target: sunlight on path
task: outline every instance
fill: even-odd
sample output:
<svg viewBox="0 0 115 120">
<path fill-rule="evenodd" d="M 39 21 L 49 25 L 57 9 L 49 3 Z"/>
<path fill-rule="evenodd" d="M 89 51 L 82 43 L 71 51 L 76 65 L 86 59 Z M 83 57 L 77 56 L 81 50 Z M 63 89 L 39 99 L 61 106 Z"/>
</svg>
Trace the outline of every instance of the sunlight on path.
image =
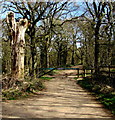
<svg viewBox="0 0 115 120">
<path fill-rule="evenodd" d="M 57 77 L 49 81 L 45 82 L 45 84 L 47 88 L 47 90 L 43 92 L 43 91 L 32 97 L 22 100 L 16 100 L 5 102 L 3 102 L 3 117 L 11 118 L 9 117 L 16 118 L 59 118 L 111 118 L 111 115 L 109 111 L 104 109 L 102 105 L 98 102 L 96 101 L 94 97 L 91 96 L 89 92 L 87 92 L 81 88 L 81 87 L 76 84 L 73 78 L 63 77 L 61 79 L 60 75 L 59 78 Z"/>
</svg>

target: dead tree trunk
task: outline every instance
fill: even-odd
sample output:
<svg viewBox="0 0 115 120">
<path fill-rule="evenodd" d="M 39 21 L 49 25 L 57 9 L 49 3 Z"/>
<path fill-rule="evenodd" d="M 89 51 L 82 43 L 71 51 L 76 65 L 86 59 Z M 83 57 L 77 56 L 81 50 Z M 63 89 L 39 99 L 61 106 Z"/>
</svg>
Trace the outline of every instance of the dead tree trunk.
<svg viewBox="0 0 115 120">
<path fill-rule="evenodd" d="M 11 46 L 12 50 L 11 55 L 11 60 L 12 64 L 11 67 L 11 71 L 12 77 L 20 79 L 23 79 L 24 77 L 24 50 L 25 40 L 24 35 L 25 37 L 25 32 L 28 26 L 28 20 L 26 19 L 20 19 L 19 22 L 17 22 L 15 21 L 15 17 L 13 12 L 9 12 L 7 16 L 7 21 L 10 33 L 11 39 Z"/>
</svg>

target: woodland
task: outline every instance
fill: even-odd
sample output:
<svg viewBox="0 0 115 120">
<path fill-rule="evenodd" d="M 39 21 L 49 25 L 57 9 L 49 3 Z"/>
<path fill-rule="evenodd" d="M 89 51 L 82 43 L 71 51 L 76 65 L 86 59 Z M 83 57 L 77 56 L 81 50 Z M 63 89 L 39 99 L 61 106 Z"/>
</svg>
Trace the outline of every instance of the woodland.
<svg viewBox="0 0 115 120">
<path fill-rule="evenodd" d="M 1 2 L 2 8 L 1 14 L 2 14 L 1 20 L 2 28 L 0 37 L 0 41 L 2 46 L 2 52 L 0 56 L 0 60 L 2 63 L 1 71 L 2 77 L 2 81 L 3 95 L 8 97 L 7 94 L 9 90 L 16 91 L 32 91 L 36 89 L 36 86 L 42 86 L 38 88 L 43 90 L 42 81 L 39 81 L 39 75 L 46 70 L 40 70 L 40 68 L 48 68 L 71 67 L 77 65 L 82 65 L 84 69 L 93 69 L 91 83 L 100 85 L 103 84 L 110 87 L 107 87 L 114 92 L 115 84 L 115 72 L 114 74 L 115 68 L 115 2 L 104 2 L 98 1 L 88 2 L 84 0 L 84 2 L 72 2 L 67 0 L 54 2 L 55 1 L 41 2 L 36 1 L 34 2 L 19 0 L 15 2 L 14 0 L 6 1 Z M 23 47 L 24 51 L 24 70 L 21 74 L 25 77 L 20 78 L 17 74 L 12 72 L 14 69 L 15 64 L 14 57 L 12 52 L 18 49 L 13 49 L 12 43 L 13 36 L 12 29 L 8 27 L 10 22 L 7 21 L 7 17 L 9 12 L 15 13 L 15 21 L 18 25 L 19 19 L 26 19 L 28 22 L 27 28 L 24 35 L 25 43 L 20 43 Z M 97 90 L 98 88 L 96 85 L 95 89 Z M 13 46 L 19 46 L 15 44 Z M 23 32 L 22 30 L 18 32 Z M 19 67 L 21 63 L 17 66 Z"/>
</svg>

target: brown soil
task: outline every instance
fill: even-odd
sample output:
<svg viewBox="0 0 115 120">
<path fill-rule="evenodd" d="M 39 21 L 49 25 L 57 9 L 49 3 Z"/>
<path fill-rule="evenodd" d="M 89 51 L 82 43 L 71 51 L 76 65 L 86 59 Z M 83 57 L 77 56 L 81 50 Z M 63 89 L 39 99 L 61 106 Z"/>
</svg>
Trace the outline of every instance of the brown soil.
<svg viewBox="0 0 115 120">
<path fill-rule="evenodd" d="M 78 85 L 76 83 L 74 79 L 72 78 L 75 77 L 76 73 L 74 70 L 64 70 L 66 71 L 62 71 L 57 75 L 55 75 L 53 79 L 49 81 L 46 81 L 45 84 L 47 89 L 38 93 L 35 95 L 29 97 L 29 98 L 17 100 L 9 100 L 5 102 L 2 102 L 2 106 L 3 118 L 33 118 L 31 119 L 36 118 L 111 118 L 113 117 L 109 111 L 103 108 L 103 105 L 97 101 L 96 100 L 94 96 L 93 96 L 88 92 L 83 89 Z M 73 77 L 70 77 L 71 74 Z"/>
</svg>

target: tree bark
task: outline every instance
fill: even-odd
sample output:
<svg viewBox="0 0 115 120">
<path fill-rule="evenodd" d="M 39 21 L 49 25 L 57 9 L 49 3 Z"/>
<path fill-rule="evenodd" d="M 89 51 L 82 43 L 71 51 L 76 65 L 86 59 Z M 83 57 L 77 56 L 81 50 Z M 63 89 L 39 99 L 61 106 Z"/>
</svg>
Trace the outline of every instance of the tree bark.
<svg viewBox="0 0 115 120">
<path fill-rule="evenodd" d="M 42 43 L 44 44 L 40 47 L 41 53 L 40 54 L 40 58 L 41 68 L 47 68 L 47 64 L 48 60 L 47 62 L 48 57 L 47 59 L 48 55 L 47 57 L 47 51 L 48 47 L 47 49 L 47 43 Z"/>
<path fill-rule="evenodd" d="M 11 49 L 12 47 L 11 56 L 11 63 L 12 61 L 11 71 L 12 77 L 20 79 L 24 79 L 24 50 L 25 40 L 24 35 L 25 37 L 25 32 L 28 26 L 28 20 L 26 19 L 20 19 L 19 22 L 16 22 L 15 20 L 15 16 L 13 12 L 9 12 L 11 13 L 8 13 L 7 17 L 7 21 L 9 29 L 11 36 Z"/>
<path fill-rule="evenodd" d="M 99 72 L 99 60 L 98 62 L 99 56 L 99 32 L 101 24 L 101 20 L 98 20 L 97 25 L 95 29 L 95 59 L 94 63 L 95 69 L 95 75 L 97 76 Z"/>
</svg>

